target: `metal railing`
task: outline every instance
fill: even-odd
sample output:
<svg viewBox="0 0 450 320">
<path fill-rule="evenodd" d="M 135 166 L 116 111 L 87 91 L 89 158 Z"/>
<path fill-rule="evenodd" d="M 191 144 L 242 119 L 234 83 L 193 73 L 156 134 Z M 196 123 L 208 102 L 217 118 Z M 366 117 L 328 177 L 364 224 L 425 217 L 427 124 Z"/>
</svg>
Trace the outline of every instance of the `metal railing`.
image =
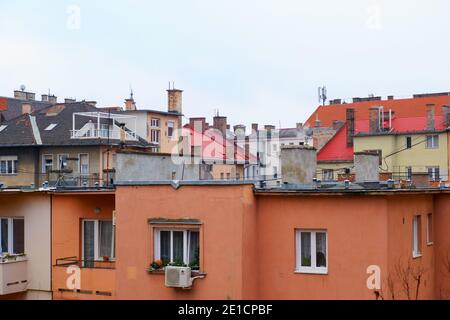
<svg viewBox="0 0 450 320">
<path fill-rule="evenodd" d="M 137 140 L 137 136 L 135 132 L 131 132 L 118 129 L 113 130 L 103 129 L 97 130 L 99 129 L 91 129 L 85 130 L 82 129 L 78 130 L 70 130 L 71 135 L 71 139 L 91 139 L 96 138 L 111 139 L 115 139 L 120 140 L 122 133 L 126 140 Z"/>
<path fill-rule="evenodd" d="M 81 268 L 100 269 L 115 269 L 115 263 L 117 263 L 113 260 L 96 260 L 78 259 L 78 257 L 67 257 L 65 258 L 60 258 L 56 259 L 56 265 L 54 266 L 63 267 L 67 267 L 75 265 Z"/>
</svg>

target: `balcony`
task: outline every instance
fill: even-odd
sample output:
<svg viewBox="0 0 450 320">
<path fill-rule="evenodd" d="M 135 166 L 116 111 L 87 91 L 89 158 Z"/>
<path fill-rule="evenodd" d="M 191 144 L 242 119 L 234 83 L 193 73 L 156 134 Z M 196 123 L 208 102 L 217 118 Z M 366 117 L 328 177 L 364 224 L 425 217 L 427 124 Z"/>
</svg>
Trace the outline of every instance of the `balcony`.
<svg viewBox="0 0 450 320">
<path fill-rule="evenodd" d="M 137 120 L 135 116 L 97 112 L 80 112 L 78 113 L 73 113 L 73 117 L 72 130 L 70 130 L 71 139 L 110 139 L 126 141 L 135 141 L 139 139 L 136 133 Z"/>
<path fill-rule="evenodd" d="M 28 284 L 27 265 L 27 259 L 25 255 L 5 255 L 0 257 L 0 295 L 4 295 L 18 293 L 27 291 Z"/>
<path fill-rule="evenodd" d="M 95 260 L 81 260 L 76 257 L 69 257 L 67 258 L 61 258 L 56 260 L 56 264 L 53 266 L 52 279 L 53 298 L 57 300 L 61 299 L 80 300 L 105 300 L 114 299 L 115 293 L 115 261 Z M 68 278 L 72 275 L 67 273 L 70 266 L 78 266 L 80 271 L 80 287 L 76 289 L 72 289 L 67 287 Z"/>
</svg>

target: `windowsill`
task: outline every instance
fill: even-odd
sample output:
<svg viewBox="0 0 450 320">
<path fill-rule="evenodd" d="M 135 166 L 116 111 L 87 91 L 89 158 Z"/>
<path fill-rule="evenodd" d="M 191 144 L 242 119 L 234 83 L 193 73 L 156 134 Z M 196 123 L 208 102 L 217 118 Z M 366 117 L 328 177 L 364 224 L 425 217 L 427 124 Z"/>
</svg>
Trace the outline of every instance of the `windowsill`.
<svg viewBox="0 0 450 320">
<path fill-rule="evenodd" d="M 421 258 L 422 257 L 422 253 L 413 253 L 412 258 L 414 259 Z"/>
<path fill-rule="evenodd" d="M 147 272 L 150 274 L 163 275 L 165 274 L 165 270 L 163 269 L 147 269 Z M 191 275 L 195 277 L 196 276 L 205 276 L 208 274 L 197 270 L 192 270 L 191 273 Z"/>
<path fill-rule="evenodd" d="M 324 275 L 328 275 L 328 269 L 298 269 L 294 271 L 294 273 L 299 274 L 311 274 Z"/>
<path fill-rule="evenodd" d="M 435 242 L 427 242 L 427 246 L 432 246 L 434 243 Z"/>
</svg>

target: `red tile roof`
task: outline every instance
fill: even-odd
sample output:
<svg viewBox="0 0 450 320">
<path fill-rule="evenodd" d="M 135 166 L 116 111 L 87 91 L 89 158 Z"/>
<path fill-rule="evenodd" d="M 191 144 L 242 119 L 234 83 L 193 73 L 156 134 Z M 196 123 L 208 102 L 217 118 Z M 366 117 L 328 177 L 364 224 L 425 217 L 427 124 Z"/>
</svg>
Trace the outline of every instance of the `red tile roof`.
<svg viewBox="0 0 450 320">
<path fill-rule="evenodd" d="M 353 161 L 353 147 L 348 147 L 346 142 L 347 126 L 345 125 L 334 136 L 318 153 L 318 161 Z M 392 121 L 392 128 L 391 133 L 409 133 L 425 131 L 427 130 L 427 117 L 413 117 L 395 118 Z M 357 120 L 355 123 L 355 134 L 362 133 L 369 133 L 369 120 Z M 435 130 L 444 130 L 446 129 L 444 125 L 442 116 L 435 116 Z"/>
<path fill-rule="evenodd" d="M 203 159 L 223 161 L 221 160 L 234 160 L 239 162 L 250 161 L 256 161 L 256 157 L 252 154 L 246 154 L 245 149 L 241 147 L 235 147 L 235 150 L 233 159 L 227 159 L 226 147 L 234 146 L 234 140 L 224 139 L 220 133 L 213 130 L 208 130 L 203 134 L 186 126 L 182 128 L 182 137 L 189 137 L 189 142 L 191 147 L 196 146 L 202 146 L 202 155 Z"/>
<path fill-rule="evenodd" d="M 346 109 L 353 108 L 355 111 L 355 120 L 365 120 L 369 119 L 369 109 L 372 107 L 383 106 L 386 111 L 392 110 L 397 118 L 414 117 L 422 117 L 426 115 L 426 104 L 435 104 L 436 108 L 435 109 L 436 115 L 442 115 L 442 105 L 450 105 L 450 95 L 445 96 L 437 96 L 416 98 L 389 100 L 373 101 L 342 104 L 319 106 L 306 122 L 305 125 L 313 128 L 317 113 L 322 127 L 331 127 L 334 120 L 346 121 Z"/>
</svg>

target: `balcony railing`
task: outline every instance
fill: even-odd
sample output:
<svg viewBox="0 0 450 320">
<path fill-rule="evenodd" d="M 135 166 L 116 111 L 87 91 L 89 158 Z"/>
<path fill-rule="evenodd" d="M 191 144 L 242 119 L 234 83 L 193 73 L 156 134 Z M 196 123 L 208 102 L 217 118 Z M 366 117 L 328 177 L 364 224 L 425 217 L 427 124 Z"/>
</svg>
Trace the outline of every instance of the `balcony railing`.
<svg viewBox="0 0 450 320">
<path fill-rule="evenodd" d="M 65 257 L 67 258 L 62 258 L 56 259 L 56 265 L 54 266 L 63 267 L 67 267 L 75 265 L 81 268 L 100 269 L 115 269 L 115 261 L 113 260 L 93 260 L 79 259 L 76 257 Z"/>
<path fill-rule="evenodd" d="M 0 295 L 12 294 L 26 291 L 28 286 L 27 259 L 25 255 L 7 255 L 3 256 L 0 256 Z"/>
<path fill-rule="evenodd" d="M 100 138 L 105 139 L 113 139 L 120 140 L 122 136 L 126 140 L 137 140 L 137 136 L 135 132 L 118 129 L 109 130 L 107 129 L 90 129 L 88 130 L 82 129 L 78 130 L 70 130 L 71 135 L 71 139 L 96 139 Z"/>
</svg>

